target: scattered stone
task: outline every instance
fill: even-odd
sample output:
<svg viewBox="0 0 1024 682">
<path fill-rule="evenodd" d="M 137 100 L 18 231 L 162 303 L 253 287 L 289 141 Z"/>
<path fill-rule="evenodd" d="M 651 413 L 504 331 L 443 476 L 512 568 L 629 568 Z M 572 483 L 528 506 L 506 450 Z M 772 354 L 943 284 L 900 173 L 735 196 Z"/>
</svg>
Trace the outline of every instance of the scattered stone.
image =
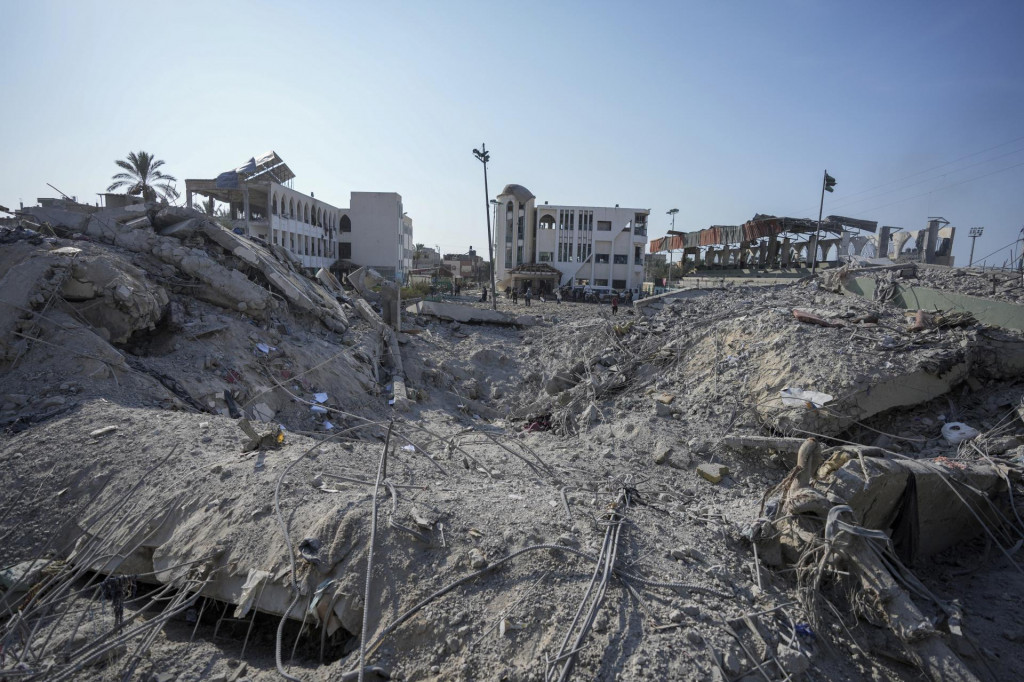
<svg viewBox="0 0 1024 682">
<path fill-rule="evenodd" d="M 722 656 L 723 665 L 727 672 L 734 676 L 741 672 L 741 666 L 739 658 L 734 651 L 729 651 Z"/>
<path fill-rule="evenodd" d="M 807 657 L 800 652 L 780 643 L 777 648 L 776 657 L 784 670 L 792 676 L 800 675 L 807 671 L 810 666 L 810 662 Z"/>
<path fill-rule="evenodd" d="M 118 430 L 118 426 L 114 425 L 111 425 L 103 427 L 94 430 L 90 432 L 90 436 L 94 438 L 99 438 L 108 434 L 116 432 Z"/>
<path fill-rule="evenodd" d="M 654 464 L 666 464 L 673 453 L 673 447 L 664 441 L 660 440 L 654 445 Z"/>
<path fill-rule="evenodd" d="M 488 566 L 488 561 L 479 548 L 474 548 L 469 552 L 470 564 L 474 570 L 482 570 Z"/>
<path fill-rule="evenodd" d="M 726 465 L 717 463 L 703 463 L 697 467 L 697 473 L 706 480 L 714 484 L 720 483 L 726 475 L 730 473 L 729 469 Z"/>
</svg>

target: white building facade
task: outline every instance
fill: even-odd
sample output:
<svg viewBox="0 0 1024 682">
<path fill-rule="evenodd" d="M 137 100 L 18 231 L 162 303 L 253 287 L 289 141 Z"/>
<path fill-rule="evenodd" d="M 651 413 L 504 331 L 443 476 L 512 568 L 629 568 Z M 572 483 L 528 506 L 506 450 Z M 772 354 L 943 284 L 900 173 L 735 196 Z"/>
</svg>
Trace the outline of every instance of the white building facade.
<svg viewBox="0 0 1024 682">
<path fill-rule="evenodd" d="M 339 257 L 360 266 L 366 266 L 375 269 L 385 278 L 404 283 L 407 274 L 412 268 L 413 252 L 413 221 L 403 210 L 402 198 L 398 193 L 378 192 L 351 192 L 350 207 L 341 211 L 339 242 Z"/>
<path fill-rule="evenodd" d="M 405 214 L 400 194 L 385 192 L 351 192 L 349 208 L 334 206 L 290 187 L 295 175 L 283 160 L 272 151 L 252 159 L 242 167 L 221 174 L 215 179 L 186 179 L 186 205 L 192 209 L 194 194 L 228 204 L 230 225 L 235 231 L 285 248 L 298 258 L 304 268 L 329 268 L 341 259 L 357 266 L 370 266 L 383 276 L 401 282 L 412 267 L 413 247 L 413 221 Z"/>
<path fill-rule="evenodd" d="M 507 185 L 494 202 L 495 224 L 495 262 L 497 279 L 506 287 L 512 279 L 513 270 L 521 266 L 545 264 L 561 272 L 560 286 L 587 287 L 599 291 L 639 290 L 642 285 L 649 209 L 536 204 L 535 196 L 522 185 Z"/>
</svg>

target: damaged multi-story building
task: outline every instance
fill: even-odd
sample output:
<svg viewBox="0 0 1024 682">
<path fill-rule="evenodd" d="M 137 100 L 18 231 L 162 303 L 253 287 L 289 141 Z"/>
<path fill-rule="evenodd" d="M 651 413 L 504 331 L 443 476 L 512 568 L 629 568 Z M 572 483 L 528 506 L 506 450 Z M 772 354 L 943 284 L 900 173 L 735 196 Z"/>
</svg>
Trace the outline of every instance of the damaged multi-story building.
<svg viewBox="0 0 1024 682">
<path fill-rule="evenodd" d="M 954 260 L 952 252 L 955 229 L 944 218 L 930 218 L 927 228 L 915 231 L 889 226 L 879 226 L 878 222 L 831 215 L 820 221 L 806 219 L 758 214 L 742 225 L 716 225 L 696 231 L 669 231 L 668 236 L 650 241 L 650 253 L 682 251 L 681 258 L 690 261 L 698 269 L 766 269 L 810 267 L 815 264 L 835 263 L 847 257 L 888 257 L 894 260 L 909 260 L 952 267 Z"/>
<path fill-rule="evenodd" d="M 644 259 L 649 209 L 559 205 L 537 204 L 534 194 L 521 185 L 508 184 L 492 203 L 495 212 L 496 276 L 502 286 L 531 287 L 536 291 L 550 290 L 558 286 L 589 287 L 597 291 L 638 290 L 643 281 Z"/>
<path fill-rule="evenodd" d="M 193 208 L 194 195 L 198 195 L 228 205 L 228 221 L 235 232 L 287 248 L 307 268 L 321 268 L 370 266 L 388 279 L 403 281 L 411 268 L 413 251 L 412 220 L 404 211 L 401 195 L 391 192 L 351 192 L 349 208 L 339 207 L 298 191 L 291 187 L 295 174 L 274 151 L 251 159 L 241 167 L 220 174 L 214 179 L 186 179 L 186 203 Z"/>
</svg>

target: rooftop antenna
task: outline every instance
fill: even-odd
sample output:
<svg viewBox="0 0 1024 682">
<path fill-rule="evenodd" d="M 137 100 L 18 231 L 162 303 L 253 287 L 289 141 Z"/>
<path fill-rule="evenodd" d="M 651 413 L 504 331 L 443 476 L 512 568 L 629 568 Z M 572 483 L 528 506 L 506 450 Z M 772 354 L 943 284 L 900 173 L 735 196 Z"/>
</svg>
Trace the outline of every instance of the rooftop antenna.
<svg viewBox="0 0 1024 682">
<path fill-rule="evenodd" d="M 62 195 L 62 197 L 68 200 L 74 201 L 74 199 L 63 192 L 61 190 L 50 183 L 46 183 L 47 185 Z"/>
</svg>

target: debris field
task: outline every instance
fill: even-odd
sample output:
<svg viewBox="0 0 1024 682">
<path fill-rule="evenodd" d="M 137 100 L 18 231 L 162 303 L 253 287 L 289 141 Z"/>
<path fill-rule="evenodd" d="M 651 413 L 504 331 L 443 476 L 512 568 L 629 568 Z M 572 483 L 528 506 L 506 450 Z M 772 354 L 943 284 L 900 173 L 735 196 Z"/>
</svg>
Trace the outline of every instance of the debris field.
<svg viewBox="0 0 1024 682">
<path fill-rule="evenodd" d="M 836 282 L 851 274 L 891 281 L 891 271 L 869 267 L 782 284 L 678 290 L 618 310 L 601 304 L 537 301 L 528 309 L 501 297 L 496 312 L 470 295 L 439 301 L 400 301 L 371 270 L 339 282 L 330 272 L 304 273 L 284 249 L 235 235 L 200 212 L 148 204 L 99 210 L 71 204 L 28 210 L 0 231 L 0 680 L 292 680 L 1006 680 L 1024 666 L 1024 582 L 1018 558 L 1024 539 L 1019 506 L 1024 445 L 1024 334 L 976 320 L 970 309 L 910 310 L 851 294 Z M 974 274 L 921 268 L 921 285 L 989 296 L 959 284 Z"/>
</svg>

